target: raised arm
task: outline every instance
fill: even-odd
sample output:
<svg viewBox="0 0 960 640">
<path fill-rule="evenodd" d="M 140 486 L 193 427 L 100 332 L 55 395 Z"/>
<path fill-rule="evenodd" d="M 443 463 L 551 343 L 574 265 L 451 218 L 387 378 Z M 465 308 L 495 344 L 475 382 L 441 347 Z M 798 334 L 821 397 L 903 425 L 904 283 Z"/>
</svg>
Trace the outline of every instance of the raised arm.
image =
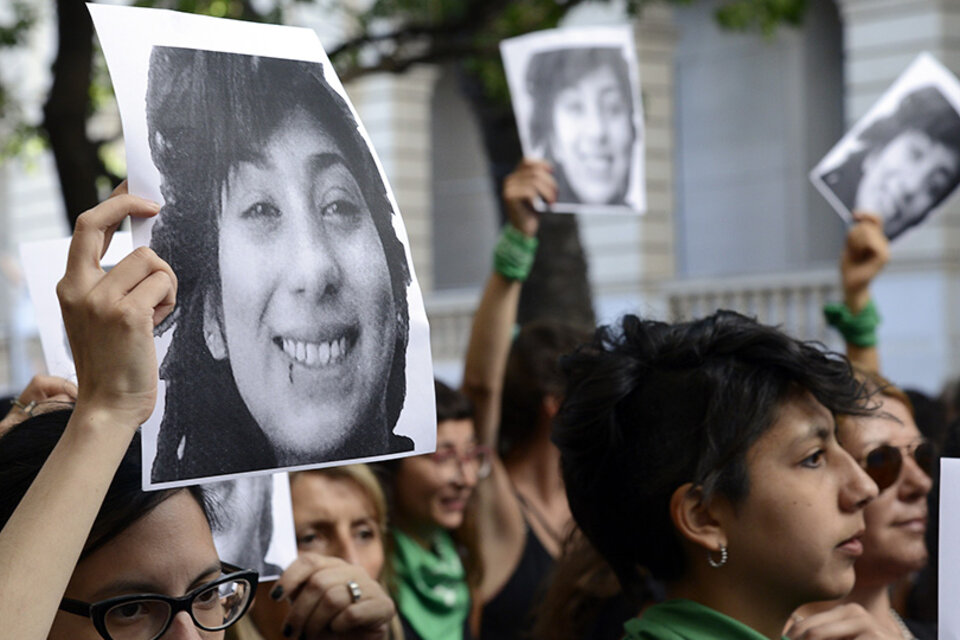
<svg viewBox="0 0 960 640">
<path fill-rule="evenodd" d="M 159 210 L 158 205 L 121 192 L 80 216 L 70 249 L 66 274 L 57 287 L 68 335 L 77 366 L 78 395 L 73 414 L 62 437 L 0 533 L 0 614 L 6 636 L 29 640 L 46 638 L 60 601 L 112 478 L 138 426 L 153 413 L 157 390 L 157 366 L 152 328 L 173 309 L 177 282 L 170 267 L 148 249 L 135 250 L 106 275 L 98 264 L 116 228 L 127 215 L 152 216 Z"/>
<path fill-rule="evenodd" d="M 840 265 L 844 302 L 848 314 L 841 309 L 832 315 L 838 320 L 833 323 L 843 334 L 846 344 L 847 355 L 853 364 L 870 371 L 879 372 L 879 359 L 875 335 L 877 316 L 871 300 L 870 285 L 889 260 L 889 244 L 883 230 L 883 223 L 878 217 L 867 214 L 855 214 L 857 222 L 849 229 Z"/>
<path fill-rule="evenodd" d="M 526 258 L 531 262 L 540 220 L 534 206 L 539 199 L 551 204 L 556 198 L 556 184 L 549 164 L 543 161 L 524 159 L 504 181 L 503 195 L 509 221 L 497 246 L 493 271 L 489 278 L 474 316 L 464 370 L 463 389 L 474 404 L 476 429 L 479 441 L 495 449 L 498 435 L 502 381 L 513 335 L 522 283 L 529 270 L 529 264 L 523 265 Z"/>
</svg>

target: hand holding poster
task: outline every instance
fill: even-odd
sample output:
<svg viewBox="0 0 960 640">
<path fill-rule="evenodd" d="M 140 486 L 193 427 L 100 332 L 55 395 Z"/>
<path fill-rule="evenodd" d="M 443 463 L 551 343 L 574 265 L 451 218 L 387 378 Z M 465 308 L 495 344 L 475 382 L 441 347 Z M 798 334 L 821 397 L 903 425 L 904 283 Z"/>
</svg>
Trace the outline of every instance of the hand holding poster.
<svg viewBox="0 0 960 640">
<path fill-rule="evenodd" d="M 529 158 L 545 159 L 552 163 L 559 196 L 551 209 L 557 212 L 643 212 L 646 207 L 644 186 L 643 117 L 635 47 L 632 28 L 624 26 L 542 31 L 503 41 L 501 49 L 524 155 Z"/>
<path fill-rule="evenodd" d="M 274 580 L 297 556 L 292 504 L 287 473 L 277 475 L 250 477 L 210 484 L 205 495 L 214 523 L 214 541 L 219 557 L 230 564 L 258 571 L 261 580 Z M 76 381 L 76 372 L 56 292 L 56 285 L 66 270 L 67 257 L 71 238 L 24 243 L 20 247 L 21 260 L 36 314 L 47 371 L 52 375 Z M 101 267 L 107 272 L 132 250 L 130 233 L 115 232 L 108 250 L 101 260 Z"/>
<path fill-rule="evenodd" d="M 929 54 L 922 53 L 810 173 L 810 180 L 843 218 L 849 222 L 853 220 L 853 212 L 872 213 L 883 218 L 885 235 L 892 239 L 921 222 L 953 193 L 960 181 L 960 81 Z"/>
<path fill-rule="evenodd" d="M 427 322 L 397 206 L 367 137 L 313 31 L 126 7 L 90 5 L 114 83 L 124 127 L 131 191 L 164 203 L 158 219 L 134 226 L 134 245 L 148 244 L 171 265 L 179 280 L 175 313 L 157 330 L 162 400 L 144 428 L 144 486 L 163 487 L 234 475 L 424 453 L 435 448 L 433 389 Z"/>
</svg>

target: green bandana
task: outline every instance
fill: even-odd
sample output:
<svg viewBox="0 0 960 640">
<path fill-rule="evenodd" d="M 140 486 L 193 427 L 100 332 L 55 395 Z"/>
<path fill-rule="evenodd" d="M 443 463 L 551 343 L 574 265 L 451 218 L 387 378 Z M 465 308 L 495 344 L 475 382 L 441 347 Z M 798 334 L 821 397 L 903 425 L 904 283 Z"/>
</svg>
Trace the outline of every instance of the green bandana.
<svg viewBox="0 0 960 640">
<path fill-rule="evenodd" d="M 393 533 L 395 544 L 393 564 L 397 579 L 396 604 L 401 614 L 424 640 L 462 640 L 464 624 L 469 612 L 469 592 L 465 578 L 465 571 L 452 539 L 445 530 L 439 529 L 431 541 L 432 552 L 422 547 L 395 527 Z"/>
</svg>

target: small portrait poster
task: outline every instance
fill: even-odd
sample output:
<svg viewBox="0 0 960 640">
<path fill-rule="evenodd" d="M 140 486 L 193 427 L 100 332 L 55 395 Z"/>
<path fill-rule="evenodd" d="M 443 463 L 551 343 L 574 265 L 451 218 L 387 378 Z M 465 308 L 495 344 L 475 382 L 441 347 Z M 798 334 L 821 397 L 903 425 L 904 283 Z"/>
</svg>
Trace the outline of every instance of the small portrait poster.
<svg viewBox="0 0 960 640">
<path fill-rule="evenodd" d="M 960 182 L 960 81 L 930 54 L 923 53 L 916 59 L 870 109 L 811 171 L 810 180 L 844 220 L 851 223 L 854 212 L 872 213 L 883 220 L 885 234 L 892 239 L 922 222 L 952 194 Z"/>
<path fill-rule="evenodd" d="M 500 47 L 523 151 L 526 157 L 548 160 L 552 165 L 558 188 L 557 202 L 550 209 L 555 212 L 580 213 L 642 213 L 646 208 L 644 152 L 644 123 L 635 40 L 631 26 L 614 27 L 567 28 L 541 31 L 502 41 Z"/>
<path fill-rule="evenodd" d="M 76 382 L 76 368 L 64 325 L 56 291 L 57 282 L 64 276 L 71 237 L 21 243 L 19 249 L 21 262 L 36 320 L 45 362 L 48 374 Z M 114 232 L 108 252 L 101 258 L 101 267 L 107 271 L 133 250 L 130 232 Z"/>
<path fill-rule="evenodd" d="M 130 192 L 162 203 L 157 217 L 133 224 L 133 246 L 148 245 L 170 264 L 178 278 L 177 308 L 156 330 L 161 385 L 157 408 L 143 428 L 145 488 L 173 487 L 251 474 L 364 462 L 434 451 L 436 426 L 428 324 L 399 209 L 368 136 L 314 32 L 307 29 L 243 22 L 160 10 L 88 4 L 108 64 L 123 124 Z"/>
</svg>

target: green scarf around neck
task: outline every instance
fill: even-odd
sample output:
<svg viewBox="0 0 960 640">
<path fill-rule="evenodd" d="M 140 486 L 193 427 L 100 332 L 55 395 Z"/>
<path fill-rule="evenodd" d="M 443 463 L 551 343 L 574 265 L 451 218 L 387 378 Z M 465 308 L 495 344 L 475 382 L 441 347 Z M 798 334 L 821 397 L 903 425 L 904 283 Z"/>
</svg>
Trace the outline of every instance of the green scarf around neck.
<svg viewBox="0 0 960 640">
<path fill-rule="evenodd" d="M 432 550 L 424 549 L 418 543 L 395 527 L 392 532 L 395 543 L 393 565 L 397 580 L 396 604 L 401 614 L 419 635 L 425 640 L 462 640 L 463 628 L 469 612 L 469 590 L 466 582 L 465 571 L 453 541 L 448 532 L 439 528 L 430 541 Z"/>
</svg>

